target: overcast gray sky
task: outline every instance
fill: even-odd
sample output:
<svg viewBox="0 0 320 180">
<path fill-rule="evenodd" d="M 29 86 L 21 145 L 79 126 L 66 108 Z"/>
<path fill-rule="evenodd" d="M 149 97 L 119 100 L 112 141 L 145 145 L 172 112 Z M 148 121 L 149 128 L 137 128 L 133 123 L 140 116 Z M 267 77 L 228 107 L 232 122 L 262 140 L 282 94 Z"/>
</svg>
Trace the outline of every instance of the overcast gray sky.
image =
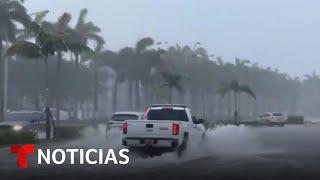
<svg viewBox="0 0 320 180">
<path fill-rule="evenodd" d="M 265 66 L 270 66 L 294 76 L 300 76 L 313 71 L 320 73 L 320 9 L 320 1 L 316 0 L 157 0 L 34 0 L 26 0 L 26 5 L 30 13 L 46 9 L 50 10 L 48 20 L 54 20 L 64 12 L 71 12 L 75 22 L 81 8 L 88 8 L 89 12 L 88 20 L 93 21 L 102 28 L 102 33 L 106 40 L 108 49 L 117 50 L 125 46 L 133 46 L 138 39 L 147 36 L 151 36 L 157 41 L 167 41 L 171 44 L 179 43 L 191 45 L 199 41 L 212 54 L 221 56 L 228 61 L 233 61 L 234 57 L 245 58 Z"/>
</svg>

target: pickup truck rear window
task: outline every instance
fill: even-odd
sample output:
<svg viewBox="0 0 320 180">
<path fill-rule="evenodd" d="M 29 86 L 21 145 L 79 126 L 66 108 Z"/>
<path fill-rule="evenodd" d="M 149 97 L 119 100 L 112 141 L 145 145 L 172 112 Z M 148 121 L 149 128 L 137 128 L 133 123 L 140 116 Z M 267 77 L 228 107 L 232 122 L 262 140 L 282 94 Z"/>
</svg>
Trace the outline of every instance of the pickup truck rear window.
<svg viewBox="0 0 320 180">
<path fill-rule="evenodd" d="M 148 120 L 164 120 L 181 121 L 188 121 L 188 117 L 185 111 L 186 110 L 182 110 L 166 109 L 153 109 L 149 110 L 147 117 Z"/>
<path fill-rule="evenodd" d="M 126 114 L 115 114 L 117 115 L 113 115 L 111 119 L 111 120 L 115 121 L 119 121 L 134 120 L 138 120 L 139 118 L 139 116 L 138 115 Z"/>
</svg>

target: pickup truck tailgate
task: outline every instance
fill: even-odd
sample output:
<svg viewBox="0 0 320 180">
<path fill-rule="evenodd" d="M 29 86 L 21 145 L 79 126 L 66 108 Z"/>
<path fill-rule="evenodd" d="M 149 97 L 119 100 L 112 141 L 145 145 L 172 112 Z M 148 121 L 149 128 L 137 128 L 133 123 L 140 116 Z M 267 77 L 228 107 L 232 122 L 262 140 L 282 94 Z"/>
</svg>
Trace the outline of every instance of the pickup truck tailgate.
<svg viewBox="0 0 320 180">
<path fill-rule="evenodd" d="M 129 124 L 128 125 L 126 137 L 139 137 L 144 138 L 142 137 L 150 138 L 154 138 L 152 137 L 159 138 L 163 138 L 172 137 L 172 124 L 178 122 L 167 120 L 148 120 L 134 121 L 129 121 L 125 121 Z"/>
</svg>

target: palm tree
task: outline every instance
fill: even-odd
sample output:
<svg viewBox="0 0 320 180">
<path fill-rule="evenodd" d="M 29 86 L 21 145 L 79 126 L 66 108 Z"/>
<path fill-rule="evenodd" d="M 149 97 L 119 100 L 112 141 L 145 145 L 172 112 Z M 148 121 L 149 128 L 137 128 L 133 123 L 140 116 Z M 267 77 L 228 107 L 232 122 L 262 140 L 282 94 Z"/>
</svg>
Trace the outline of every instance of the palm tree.
<svg viewBox="0 0 320 180">
<path fill-rule="evenodd" d="M 100 91 L 101 87 L 99 83 L 99 68 L 100 68 L 104 66 L 110 66 L 110 61 L 114 61 L 113 60 L 116 55 L 116 54 L 110 51 L 103 51 L 103 44 L 98 44 L 94 51 L 95 53 L 90 57 L 83 57 L 87 59 L 91 59 L 90 65 L 91 65 L 93 72 L 93 81 L 94 79 L 93 88 L 93 102 L 94 116 L 94 120 L 96 121 L 98 117 L 98 95 Z"/>
<path fill-rule="evenodd" d="M 24 40 L 28 40 L 33 38 L 34 36 L 34 34 L 30 28 L 23 28 L 17 30 L 17 40 L 21 40 L 20 41 Z M 35 13 L 34 13 L 29 16 L 33 16 L 34 14 L 34 18 L 32 19 L 33 23 L 40 25 L 44 22 L 44 19 L 49 12 L 48 10 L 44 10 L 46 11 L 42 11 Z M 36 110 L 40 110 L 40 104 L 39 100 L 40 88 L 39 86 L 35 86 L 34 89 L 34 98 L 35 108 Z M 38 77 L 40 76 L 39 69 L 39 59 L 35 59 L 34 66 L 34 73 L 36 77 Z"/>
<path fill-rule="evenodd" d="M 135 91 L 135 95 L 136 101 L 135 100 L 136 110 L 141 110 L 141 103 L 140 90 L 141 80 L 148 74 L 144 71 L 150 72 L 150 71 L 149 67 L 145 67 L 147 59 L 146 58 L 147 48 L 148 48 L 154 45 L 154 43 L 155 43 L 153 39 L 149 37 L 148 37 L 140 39 L 136 44 L 135 49 L 135 56 L 134 61 L 131 61 L 131 66 L 130 64 L 131 69 L 130 73 L 131 71 L 130 77 L 131 75 L 134 79 L 135 83 L 134 87 Z"/>
<path fill-rule="evenodd" d="M 96 45 L 96 47 L 102 47 L 105 43 L 104 38 L 97 34 L 101 32 L 101 29 L 92 22 L 91 21 L 87 22 L 86 23 L 86 18 L 88 13 L 88 9 L 82 9 L 78 18 L 78 20 L 75 26 L 72 30 L 73 40 L 74 41 L 81 44 L 86 45 L 90 42 L 88 41 L 93 41 Z M 76 71 L 78 74 L 79 70 L 80 59 L 84 60 L 82 61 L 88 60 L 88 58 L 83 56 L 81 57 L 83 58 L 80 57 L 81 53 L 74 53 L 75 55 L 75 59 Z M 78 110 L 78 105 L 79 95 L 75 93 L 75 115 L 77 118 Z M 79 86 L 80 82 L 77 82 L 77 86 Z"/>
<path fill-rule="evenodd" d="M 30 28 L 22 28 L 17 30 L 17 40 L 29 40 L 33 38 L 34 38 L 34 34 L 31 30 Z M 46 16 L 49 12 L 48 10 L 43 10 L 45 11 L 42 11 L 30 14 L 31 17 L 33 17 L 31 21 L 36 24 L 41 25 L 45 22 L 44 20 Z"/>
<path fill-rule="evenodd" d="M 57 59 L 56 78 L 56 85 L 55 89 L 56 105 L 56 119 L 59 120 L 60 120 L 60 80 L 62 61 L 62 50 L 58 50 L 57 53 Z M 63 14 L 58 20 L 56 24 L 55 33 L 57 35 L 61 38 L 64 36 L 68 27 L 68 25 L 71 20 L 71 15 L 68 13 L 63 13 Z"/>
<path fill-rule="evenodd" d="M 63 40 L 66 39 L 62 36 L 54 34 L 44 32 L 44 31 L 40 26 L 35 23 L 32 24 L 34 28 L 36 36 L 36 43 L 25 41 L 19 41 L 14 43 L 7 51 L 7 56 L 11 56 L 16 55 L 24 56 L 28 58 L 44 58 L 45 66 L 45 79 L 46 99 L 45 103 L 46 125 L 46 139 L 51 139 L 51 122 L 51 113 L 49 103 L 49 84 L 48 59 L 49 55 L 55 55 L 55 53 L 63 51 L 70 51 L 85 52 L 92 53 L 91 49 L 86 46 L 81 45 L 83 44 L 78 44 Z"/>
<path fill-rule="evenodd" d="M 161 87 L 167 87 L 169 90 L 168 99 L 169 103 L 172 103 L 172 97 L 173 91 L 174 89 L 178 90 L 178 92 L 182 93 L 183 89 L 182 84 L 182 80 L 184 79 L 184 75 L 174 73 L 166 72 L 162 74 L 162 76 L 164 81 Z"/>
<path fill-rule="evenodd" d="M 24 6 L 22 5 L 23 1 L 3 0 L 1 0 L 0 3 L 0 80 L 0 114 L 0 120 L 4 120 L 4 104 L 3 83 L 4 70 L 3 61 L 3 45 L 4 41 L 6 43 L 13 42 L 17 39 L 16 38 L 17 27 L 15 23 L 17 22 L 25 26 L 28 26 L 31 20 Z"/>
<path fill-rule="evenodd" d="M 115 80 L 113 86 L 113 94 L 112 92 L 113 99 L 112 103 L 113 109 L 113 111 L 116 111 L 117 107 L 118 86 L 120 82 L 125 81 L 123 80 L 128 80 L 128 105 L 130 110 L 132 110 L 133 104 L 133 82 L 137 79 L 138 79 L 135 75 L 137 74 L 133 73 L 136 71 L 138 66 L 135 66 L 135 63 L 137 63 L 136 59 L 136 56 L 134 48 L 129 47 L 125 47 L 119 51 L 117 58 L 117 60 L 112 63 L 111 66 L 116 73 Z"/>
<path fill-rule="evenodd" d="M 222 95 L 223 98 L 228 92 L 233 92 L 234 94 L 234 120 L 236 124 L 238 123 L 240 119 L 238 109 L 238 99 L 237 99 L 239 94 L 241 93 L 245 93 L 254 98 L 255 99 L 256 99 L 256 95 L 255 94 L 252 90 L 249 85 L 240 85 L 238 81 L 237 80 L 233 80 L 229 83 L 224 84 L 219 88 L 218 92 Z"/>
</svg>

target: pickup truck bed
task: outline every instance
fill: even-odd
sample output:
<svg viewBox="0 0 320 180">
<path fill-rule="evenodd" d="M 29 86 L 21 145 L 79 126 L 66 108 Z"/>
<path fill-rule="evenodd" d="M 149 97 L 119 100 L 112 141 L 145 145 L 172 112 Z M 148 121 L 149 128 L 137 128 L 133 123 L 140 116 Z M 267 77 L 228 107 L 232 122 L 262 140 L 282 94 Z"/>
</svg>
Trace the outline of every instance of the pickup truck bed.
<svg viewBox="0 0 320 180">
<path fill-rule="evenodd" d="M 134 121 L 128 120 L 123 123 L 123 134 L 122 145 L 130 147 L 159 147 L 184 149 L 187 145 L 190 135 L 190 138 L 200 139 L 205 133 L 205 129 L 203 124 L 197 122 L 192 116 L 191 110 L 184 106 L 170 105 L 157 105 L 151 107 L 146 111 L 145 116 L 145 120 L 138 121 Z"/>
<path fill-rule="evenodd" d="M 160 147 L 175 147 L 179 145 L 179 140 L 181 137 L 181 133 L 173 135 L 174 127 L 182 126 L 182 123 L 170 120 L 143 120 L 141 121 L 126 121 L 127 125 L 127 132 L 126 136 L 123 140 L 123 144 L 127 146 L 132 146 L 141 147 L 145 146 Z"/>
</svg>

